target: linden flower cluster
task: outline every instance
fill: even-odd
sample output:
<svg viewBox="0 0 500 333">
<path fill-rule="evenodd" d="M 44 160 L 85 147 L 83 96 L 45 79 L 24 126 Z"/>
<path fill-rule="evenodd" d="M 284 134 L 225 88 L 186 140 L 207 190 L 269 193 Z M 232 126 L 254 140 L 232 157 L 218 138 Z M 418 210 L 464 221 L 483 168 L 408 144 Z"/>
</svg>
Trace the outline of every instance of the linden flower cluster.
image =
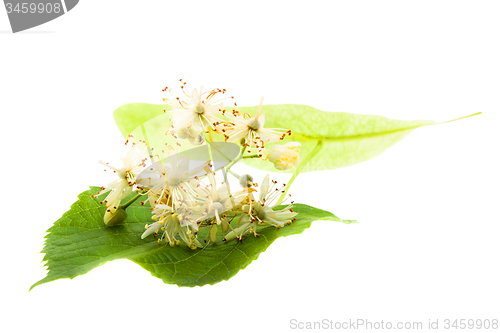
<svg viewBox="0 0 500 333">
<path fill-rule="evenodd" d="M 188 138 L 194 144 L 200 144 L 204 143 L 203 134 L 212 131 L 219 134 L 223 134 L 225 142 L 234 142 L 248 148 L 250 154 L 252 148 L 256 148 L 260 158 L 266 161 L 268 154 L 265 148 L 266 144 L 283 140 L 287 135 L 291 135 L 291 130 L 275 128 L 265 128 L 265 115 L 261 115 L 262 98 L 256 114 L 254 118 L 246 113 L 242 114 L 234 108 L 229 111 L 223 108 L 223 99 L 233 99 L 233 96 L 222 97 L 226 94 L 226 89 L 215 89 L 205 92 L 194 89 L 190 93 L 185 89 L 186 82 L 181 81 L 182 95 L 175 94 L 167 86 L 163 91 L 168 93 L 170 97 L 162 99 L 168 104 L 172 106 L 173 124 L 168 133 L 177 138 L 184 139 Z"/>
<path fill-rule="evenodd" d="M 167 144 L 163 159 L 152 150 L 144 140 L 136 140 L 130 135 L 126 143 L 121 166 L 112 166 L 108 163 L 101 163 L 118 178 L 103 188 L 93 197 L 98 197 L 107 194 L 101 203 L 106 205 L 104 221 L 107 225 L 113 225 L 124 221 L 127 217 L 126 208 L 140 197 L 146 198 L 141 204 L 150 203 L 153 223 L 147 223 L 141 238 L 154 237 L 160 244 L 166 242 L 172 246 L 185 244 L 192 249 L 202 247 L 205 242 L 240 240 L 251 234 L 258 238 L 261 230 L 268 227 L 280 228 L 293 222 L 297 213 L 293 211 L 293 202 L 284 204 L 290 197 L 286 185 L 270 180 L 268 174 L 258 185 L 249 174 L 239 175 L 230 169 L 233 165 L 245 158 L 259 158 L 270 161 L 279 171 L 297 166 L 299 159 L 299 143 L 290 142 L 283 145 L 275 144 L 267 151 L 266 146 L 284 139 L 292 131 L 285 129 L 265 128 L 265 115 L 261 113 L 263 99 L 254 117 L 236 110 L 236 102 L 229 112 L 222 106 L 225 98 L 226 89 L 216 89 L 205 92 L 195 89 L 190 92 L 185 89 L 185 82 L 181 81 L 182 94 L 178 95 L 165 88 L 169 96 L 163 100 L 172 106 L 172 126 L 164 130 L 165 136 L 175 141 L 175 145 Z M 212 138 L 218 135 L 227 145 L 240 146 L 240 153 L 236 157 L 227 161 L 216 170 L 213 161 L 209 159 L 201 163 L 185 152 L 183 142 L 195 146 L 206 147 L 207 151 L 217 147 L 217 141 Z M 232 190 L 227 175 L 237 178 L 237 184 Z M 138 194 L 126 203 L 120 203 L 134 191 Z M 191 152 L 205 151 L 192 147 Z M 217 182 L 218 174 L 223 180 Z"/>
</svg>

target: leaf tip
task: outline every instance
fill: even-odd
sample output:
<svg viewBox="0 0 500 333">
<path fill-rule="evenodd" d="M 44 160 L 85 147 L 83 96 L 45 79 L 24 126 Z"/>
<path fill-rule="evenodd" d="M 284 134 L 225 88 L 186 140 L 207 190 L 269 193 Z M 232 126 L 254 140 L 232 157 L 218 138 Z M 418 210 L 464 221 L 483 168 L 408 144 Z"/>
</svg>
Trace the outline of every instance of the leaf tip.
<svg viewBox="0 0 500 333">
<path fill-rule="evenodd" d="M 30 292 L 32 289 L 40 284 L 41 280 L 35 283 L 29 288 L 28 292 Z"/>
</svg>

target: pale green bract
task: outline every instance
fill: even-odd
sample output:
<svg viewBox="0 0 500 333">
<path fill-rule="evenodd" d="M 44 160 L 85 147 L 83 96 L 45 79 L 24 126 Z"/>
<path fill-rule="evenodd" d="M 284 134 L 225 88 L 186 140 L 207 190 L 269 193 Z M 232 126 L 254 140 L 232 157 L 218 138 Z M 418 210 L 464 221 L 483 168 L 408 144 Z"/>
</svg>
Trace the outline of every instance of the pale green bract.
<svg viewBox="0 0 500 333">
<path fill-rule="evenodd" d="M 290 104 L 282 105 L 262 105 L 262 113 L 266 118 L 265 127 L 291 129 L 293 134 L 277 144 L 295 141 L 301 143 L 300 150 L 301 162 L 299 167 L 283 171 L 298 173 L 326 170 L 349 166 L 368 160 L 379 155 L 406 136 L 415 129 L 424 126 L 438 124 L 431 120 L 393 120 L 382 116 L 355 114 L 343 112 L 329 112 L 321 111 L 309 106 Z M 170 106 L 162 104 L 130 103 L 117 108 L 114 112 L 115 121 L 125 139 L 132 132 L 140 133 L 139 128 L 146 123 L 151 129 L 162 126 L 171 126 L 163 112 L 170 110 Z M 277 172 L 272 163 L 255 158 L 243 160 L 247 165 L 263 170 Z M 236 109 L 241 112 L 254 116 L 258 107 L 228 107 L 227 110 Z M 272 145 L 265 145 L 268 150 Z"/>
<path fill-rule="evenodd" d="M 147 270 L 154 276 L 161 279 L 166 283 L 190 287 L 216 283 L 230 278 L 257 258 L 277 238 L 301 233 L 310 226 L 313 221 L 323 220 L 341 222 L 348 224 L 356 221 L 342 220 L 329 212 L 301 204 L 294 204 L 294 211 L 298 212 L 297 219 L 290 225 L 280 229 L 266 228 L 260 232 L 260 237 L 247 237 L 241 242 L 235 240 L 224 242 L 220 238 L 216 244 L 208 243 L 202 248 L 193 251 L 185 245 L 172 247 L 164 243 L 160 245 L 156 240 L 151 238 L 141 239 L 145 224 L 152 222 L 149 204 L 142 206 L 137 200 L 127 208 L 127 219 L 120 225 L 108 227 L 102 222 L 105 209 L 98 199 L 90 197 L 100 189 L 95 187 L 80 194 L 79 199 L 48 231 L 43 249 L 45 265 L 48 269 L 47 276 L 34 284 L 32 288 L 41 284 L 63 278 L 72 278 L 85 273 L 109 261 L 119 259 L 129 259 Z M 201 233 L 200 240 L 205 237 Z"/>
<path fill-rule="evenodd" d="M 299 167 L 301 173 L 306 172 L 326 170 L 349 166 L 368 160 L 382 153 L 388 148 L 402 139 L 413 130 L 419 127 L 436 124 L 433 120 L 415 120 L 411 121 L 393 120 L 380 116 L 355 114 L 340 112 L 327 112 L 303 105 L 263 105 L 262 112 L 266 117 L 266 127 L 273 128 L 292 128 L 292 136 L 286 138 L 284 142 L 294 141 L 301 143 L 300 150 L 301 162 Z M 275 170 L 272 164 L 257 159 L 245 160 L 248 165 L 259 169 L 271 171 Z M 242 107 L 237 110 L 251 115 L 255 114 L 257 107 Z M 287 172 L 294 172 L 296 168 L 287 170 Z"/>
</svg>

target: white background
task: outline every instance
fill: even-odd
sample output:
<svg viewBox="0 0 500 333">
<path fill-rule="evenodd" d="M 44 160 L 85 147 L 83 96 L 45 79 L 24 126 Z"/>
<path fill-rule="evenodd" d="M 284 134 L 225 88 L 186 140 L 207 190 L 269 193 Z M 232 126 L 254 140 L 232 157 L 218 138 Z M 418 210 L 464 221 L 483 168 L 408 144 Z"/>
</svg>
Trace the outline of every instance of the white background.
<svg viewBox="0 0 500 333">
<path fill-rule="evenodd" d="M 291 319 L 310 321 L 330 320 L 419 321 L 454 319 L 500 319 L 499 227 L 499 172 L 500 4 L 496 1 L 248 1 L 82 1 L 65 16 L 23 33 L 11 34 L 6 12 L 0 8 L 0 96 L 3 191 L 1 195 L 2 219 L 1 255 L 2 261 L 0 331 L 103 332 L 173 331 L 222 332 L 289 332 Z M 394 119 L 429 119 L 444 121 L 481 111 L 482 115 L 453 123 L 419 129 L 377 158 L 349 168 L 301 175 L 292 188 L 294 200 L 329 210 L 341 218 L 361 221 L 357 226 L 320 221 L 300 235 L 279 239 L 257 260 L 229 281 L 210 286 L 188 288 L 166 285 L 135 264 L 125 260 L 113 261 L 73 280 L 59 280 L 28 290 L 32 284 L 45 276 L 41 253 L 44 233 L 90 185 L 104 185 L 108 179 L 96 161 L 117 158 L 123 141 L 112 120 L 113 109 L 128 102 L 161 103 L 163 86 L 175 86 L 180 77 L 193 86 L 227 88 L 241 106 L 257 104 L 262 95 L 268 103 L 301 103 L 324 110 L 383 115 Z"/>
</svg>

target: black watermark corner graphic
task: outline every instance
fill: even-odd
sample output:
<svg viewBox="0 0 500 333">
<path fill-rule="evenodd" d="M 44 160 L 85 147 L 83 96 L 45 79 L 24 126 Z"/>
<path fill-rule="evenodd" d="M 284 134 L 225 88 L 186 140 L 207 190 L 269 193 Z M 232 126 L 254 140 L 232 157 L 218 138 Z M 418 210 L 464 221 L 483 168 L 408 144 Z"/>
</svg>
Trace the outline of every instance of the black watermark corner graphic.
<svg viewBox="0 0 500 333">
<path fill-rule="evenodd" d="M 35 27 L 50 21 L 63 15 L 72 9 L 78 4 L 79 0 L 4 0 L 5 6 L 13 33 L 19 32 L 25 30 Z"/>
</svg>

